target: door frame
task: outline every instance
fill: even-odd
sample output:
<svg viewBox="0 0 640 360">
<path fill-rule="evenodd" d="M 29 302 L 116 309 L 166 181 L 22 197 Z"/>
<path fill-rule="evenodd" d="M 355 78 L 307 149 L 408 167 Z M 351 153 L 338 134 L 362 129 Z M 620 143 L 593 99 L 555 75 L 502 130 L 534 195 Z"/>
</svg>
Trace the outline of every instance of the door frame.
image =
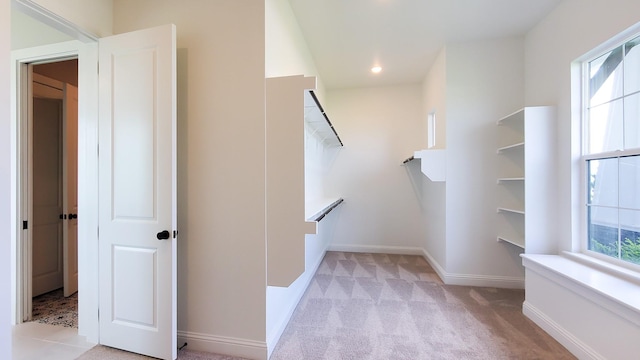
<svg viewBox="0 0 640 360">
<path fill-rule="evenodd" d="M 78 225 L 78 238 L 83 240 L 78 243 L 78 267 L 79 271 L 78 288 L 82 295 L 78 305 L 78 333 L 91 342 L 99 343 L 98 300 L 98 102 L 98 52 L 97 37 L 89 33 L 59 16 L 28 0 L 12 0 L 12 4 L 20 11 L 69 35 L 78 40 L 32 48 L 12 51 L 11 72 L 11 215 L 11 255 L 12 283 L 11 287 L 12 299 L 12 323 L 21 323 L 25 313 L 26 303 L 31 301 L 24 286 L 25 277 L 30 276 L 30 246 L 30 232 L 22 230 L 22 220 L 31 220 L 25 206 L 29 200 L 24 175 L 28 142 L 28 111 L 30 92 L 29 63 L 58 61 L 78 57 L 78 86 L 79 90 L 78 117 L 78 206 L 82 215 L 82 220 Z"/>
</svg>

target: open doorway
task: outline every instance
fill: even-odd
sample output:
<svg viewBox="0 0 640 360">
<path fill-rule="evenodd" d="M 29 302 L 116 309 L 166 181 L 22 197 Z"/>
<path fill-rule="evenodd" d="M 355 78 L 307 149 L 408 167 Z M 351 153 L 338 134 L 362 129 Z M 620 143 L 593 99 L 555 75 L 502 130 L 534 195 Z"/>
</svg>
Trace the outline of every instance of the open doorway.
<svg viewBox="0 0 640 360">
<path fill-rule="evenodd" d="M 76 58 L 62 61 L 29 64 L 31 75 L 31 94 L 27 119 L 29 132 L 26 149 L 28 162 L 23 171 L 24 190 L 28 192 L 22 196 L 22 206 L 32 212 L 31 224 L 24 224 L 29 231 L 31 250 L 26 252 L 24 261 L 31 264 L 31 275 L 23 278 L 25 288 L 31 291 L 31 306 L 27 303 L 25 319 L 47 324 L 78 329 L 78 253 L 77 249 L 78 233 L 77 169 L 78 149 L 78 62 Z"/>
</svg>

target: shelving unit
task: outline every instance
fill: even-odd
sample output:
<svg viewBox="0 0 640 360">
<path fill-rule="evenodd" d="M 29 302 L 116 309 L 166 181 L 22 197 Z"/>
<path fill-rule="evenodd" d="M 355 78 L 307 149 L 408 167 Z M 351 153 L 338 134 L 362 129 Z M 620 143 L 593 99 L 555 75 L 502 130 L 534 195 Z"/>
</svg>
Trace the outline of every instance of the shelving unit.
<svg viewBox="0 0 640 360">
<path fill-rule="evenodd" d="M 519 247 L 528 253 L 544 252 L 551 243 L 550 225 L 552 220 L 552 209 L 550 199 L 553 183 L 552 171 L 553 167 L 550 163 L 554 157 L 554 143 L 552 139 L 555 108 L 547 106 L 527 107 L 513 113 L 497 121 L 499 142 L 496 153 L 499 158 L 496 177 L 496 182 L 499 187 L 496 207 L 498 215 L 496 240 Z"/>
</svg>

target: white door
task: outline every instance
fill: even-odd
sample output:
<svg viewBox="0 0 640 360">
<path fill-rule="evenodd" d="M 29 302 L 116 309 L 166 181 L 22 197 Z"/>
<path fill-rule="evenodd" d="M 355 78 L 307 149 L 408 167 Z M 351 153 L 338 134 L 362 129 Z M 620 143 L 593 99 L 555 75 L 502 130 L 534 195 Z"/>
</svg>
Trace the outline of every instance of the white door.
<svg viewBox="0 0 640 360">
<path fill-rule="evenodd" d="M 168 25 L 99 39 L 99 200 L 100 344 L 163 359 L 175 359 L 177 355 L 176 320 L 176 85 L 175 25 Z"/>
<path fill-rule="evenodd" d="M 33 141 L 32 166 L 33 177 L 32 181 L 33 191 L 32 266 L 32 297 L 60 288 L 63 284 L 62 221 L 59 217 L 62 213 L 61 180 L 61 123 L 62 101 L 57 99 L 43 98 L 33 98 L 32 137 Z"/>
<path fill-rule="evenodd" d="M 78 147 L 78 88 L 69 84 L 64 84 L 63 119 L 63 145 L 66 149 L 63 153 L 63 185 L 66 189 L 63 200 L 66 218 L 63 224 L 64 229 L 63 234 L 63 268 L 64 296 L 67 297 L 72 295 L 78 291 L 78 269 L 77 246 L 78 222 L 77 217 L 78 210 L 77 181 L 78 175 L 77 171 Z"/>
</svg>

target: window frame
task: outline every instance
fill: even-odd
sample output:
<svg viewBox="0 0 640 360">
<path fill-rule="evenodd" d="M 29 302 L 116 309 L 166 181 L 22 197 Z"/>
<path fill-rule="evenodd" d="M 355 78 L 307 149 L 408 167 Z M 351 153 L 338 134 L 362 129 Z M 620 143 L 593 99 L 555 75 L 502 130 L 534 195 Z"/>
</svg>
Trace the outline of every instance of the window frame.
<svg viewBox="0 0 640 360">
<path fill-rule="evenodd" d="M 640 156 L 640 147 L 631 149 L 608 151 L 592 154 L 588 152 L 589 126 L 589 92 L 590 74 L 589 63 L 614 50 L 630 41 L 640 37 L 640 23 L 617 35 L 589 52 L 576 61 L 579 66 L 579 89 L 580 93 L 579 132 L 580 151 L 579 156 L 580 169 L 579 184 L 580 227 L 579 236 L 579 248 L 581 253 L 588 256 L 608 263 L 635 271 L 640 273 L 640 264 L 609 256 L 589 249 L 589 176 L 588 161 L 593 160 L 601 160 L 614 158 L 618 159 L 629 156 Z M 622 95 L 621 99 L 634 94 Z"/>
</svg>

